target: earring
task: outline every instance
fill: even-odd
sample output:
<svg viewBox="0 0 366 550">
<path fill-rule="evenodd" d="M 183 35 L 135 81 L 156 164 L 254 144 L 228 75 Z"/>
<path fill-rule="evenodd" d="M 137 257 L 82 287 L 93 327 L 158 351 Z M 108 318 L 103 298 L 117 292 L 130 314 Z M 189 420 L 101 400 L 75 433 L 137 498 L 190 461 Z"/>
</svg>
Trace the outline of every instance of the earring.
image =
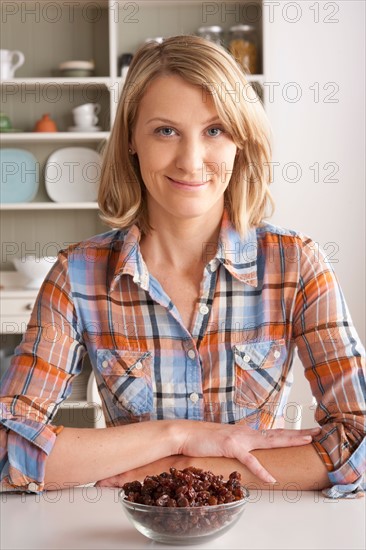
<svg viewBox="0 0 366 550">
<path fill-rule="evenodd" d="M 131 155 L 135 153 L 134 152 L 131 147 L 130 149 L 129 147 L 128 151 L 130 155 L 131 153 Z"/>
</svg>

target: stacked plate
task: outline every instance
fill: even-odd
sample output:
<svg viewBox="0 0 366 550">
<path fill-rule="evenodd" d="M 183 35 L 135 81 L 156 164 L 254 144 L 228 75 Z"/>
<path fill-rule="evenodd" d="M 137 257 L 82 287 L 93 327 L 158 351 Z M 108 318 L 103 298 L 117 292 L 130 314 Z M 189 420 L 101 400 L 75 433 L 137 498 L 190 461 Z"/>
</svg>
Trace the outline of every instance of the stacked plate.
<svg viewBox="0 0 366 550">
<path fill-rule="evenodd" d="M 68 61 L 64 62 L 59 65 L 59 69 L 62 76 L 73 77 L 89 77 L 94 75 L 94 71 L 95 67 L 94 61 L 83 61 L 75 60 L 73 61 Z"/>
<path fill-rule="evenodd" d="M 32 201 L 36 195 L 39 184 L 39 164 L 33 154 L 26 150 L 13 148 L 3 148 L 0 152 L 0 163 L 1 177 L 0 200 L 1 203 L 15 203 Z"/>
<path fill-rule="evenodd" d="M 47 193 L 52 201 L 57 202 L 93 202 L 97 200 L 101 169 L 101 155 L 97 152 L 89 148 L 79 147 L 67 147 L 57 150 L 51 154 L 47 161 L 45 168 L 45 184 Z"/>
</svg>

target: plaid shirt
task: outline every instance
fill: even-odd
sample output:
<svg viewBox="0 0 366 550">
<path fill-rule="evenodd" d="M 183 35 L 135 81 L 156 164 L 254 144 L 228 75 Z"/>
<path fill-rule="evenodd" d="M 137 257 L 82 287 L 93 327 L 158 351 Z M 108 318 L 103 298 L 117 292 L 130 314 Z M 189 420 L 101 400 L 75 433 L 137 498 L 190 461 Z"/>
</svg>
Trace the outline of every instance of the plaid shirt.
<svg viewBox="0 0 366 550">
<path fill-rule="evenodd" d="M 59 406 L 70 395 L 73 379 L 81 372 L 84 355 L 88 354 L 96 377 L 107 425 L 114 426 L 138 421 L 179 418 L 228 423 L 244 422 L 256 430 L 280 425 L 292 381 L 292 362 L 296 347 L 317 404 L 316 419 L 323 429 L 313 444 L 327 466 L 334 493 L 354 491 L 365 469 L 364 424 L 365 381 L 362 366 L 362 346 L 354 328 L 341 291 L 331 266 L 313 241 L 300 233 L 268 224 L 252 230 L 242 240 L 224 213 L 218 247 L 204 242 L 203 250 L 216 256 L 206 263 L 193 323 L 189 330 L 183 325 L 179 312 L 156 279 L 149 274 L 139 249 L 140 231 L 136 225 L 126 231 L 110 231 L 62 251 L 41 288 L 26 332 L 11 365 L 2 382 L 1 417 L 1 477 L 3 490 L 42 491 L 46 459 L 62 427 L 52 426 L 52 420 Z"/>
</svg>

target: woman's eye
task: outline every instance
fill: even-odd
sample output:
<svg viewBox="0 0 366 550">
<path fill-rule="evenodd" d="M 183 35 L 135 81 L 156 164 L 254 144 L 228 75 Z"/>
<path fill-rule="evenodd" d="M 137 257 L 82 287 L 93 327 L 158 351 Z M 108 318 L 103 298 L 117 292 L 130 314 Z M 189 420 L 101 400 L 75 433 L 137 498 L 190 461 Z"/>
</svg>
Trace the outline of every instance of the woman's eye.
<svg viewBox="0 0 366 550">
<path fill-rule="evenodd" d="M 215 137 L 220 135 L 225 131 L 221 128 L 215 127 L 211 127 L 213 128 L 208 129 L 208 134 L 209 132 L 210 137 Z"/>
<path fill-rule="evenodd" d="M 160 135 L 164 137 L 169 137 L 175 134 L 175 132 L 172 128 L 168 127 L 160 127 L 162 128 L 158 128 L 155 132 Z"/>
</svg>

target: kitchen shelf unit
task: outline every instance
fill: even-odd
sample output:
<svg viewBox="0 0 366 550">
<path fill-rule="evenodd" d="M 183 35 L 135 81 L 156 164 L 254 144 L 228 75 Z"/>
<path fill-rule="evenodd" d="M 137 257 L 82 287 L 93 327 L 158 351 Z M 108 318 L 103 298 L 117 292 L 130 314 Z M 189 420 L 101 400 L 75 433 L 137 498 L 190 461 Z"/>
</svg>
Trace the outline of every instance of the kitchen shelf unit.
<svg viewBox="0 0 366 550">
<path fill-rule="evenodd" d="M 244 6 L 261 8 L 262 0 L 238 1 L 236 13 L 222 13 L 226 2 L 214 4 L 219 8 L 216 14 L 204 14 L 208 3 L 197 0 L 138 0 L 134 2 L 111 0 L 79 0 L 74 6 L 61 0 L 43 4 L 35 1 L 12 0 L 14 15 L 2 13 L 2 31 L 1 48 L 24 51 L 26 63 L 17 70 L 15 78 L 0 83 L 2 109 L 10 118 L 14 128 L 20 128 L 22 132 L 0 134 L 1 147 L 24 147 L 36 156 L 41 168 L 45 166 L 48 156 L 61 146 L 85 146 L 101 151 L 107 140 L 114 120 L 121 88 L 121 79 L 117 73 L 118 57 L 123 53 L 134 52 L 145 39 L 160 36 L 166 37 L 177 34 L 195 34 L 201 25 L 221 25 L 227 33 L 230 26 L 240 23 L 254 23 L 257 29 L 259 44 L 260 74 L 248 76 L 248 80 L 260 89 L 265 102 L 264 85 L 263 34 L 261 18 L 246 20 Z M 50 201 L 46 193 L 43 176 L 40 169 L 41 176 L 40 187 L 34 201 L 25 204 L 0 204 L 2 240 L 6 243 L 12 243 L 17 252 L 45 251 L 50 247 L 63 248 L 69 243 L 81 240 L 108 229 L 99 221 L 97 203 L 55 203 Z M 97 102 L 101 104 L 99 123 L 103 131 L 86 133 L 67 132 L 67 128 L 73 124 L 71 113 L 73 107 L 88 102 Z M 88 78 L 61 77 L 56 70 L 60 62 L 72 59 L 95 60 L 95 76 Z M 33 124 L 45 113 L 49 113 L 60 130 L 56 133 L 32 133 Z M 0 270 L 13 273 L 11 260 L 2 254 Z M 1 344 L 4 348 L 13 338 L 11 330 L 2 334 Z M 19 288 L 11 299 L 23 297 L 29 300 L 29 291 Z M 22 313 L 22 320 L 27 321 L 29 310 Z M 0 306 L 3 300 L 5 289 L 0 294 Z M 2 11 L 7 3 L 2 3 Z"/>
<path fill-rule="evenodd" d="M 29 210 L 98 210 L 98 202 L 70 203 L 52 203 L 44 201 L 44 202 L 15 203 L 6 203 L 0 204 L 0 211 Z"/>
<path fill-rule="evenodd" d="M 87 238 L 108 229 L 100 222 L 97 203 L 53 203 L 45 192 L 44 169 L 48 157 L 58 149 L 70 146 L 88 147 L 100 152 L 108 139 L 112 122 L 111 105 L 115 100 L 111 78 L 110 37 L 110 2 L 105 1 L 66 3 L 60 0 L 50 3 L 14 0 L 11 11 L 2 3 L 2 29 L 1 48 L 22 51 L 25 56 L 25 62 L 16 72 L 14 78 L 0 82 L 0 88 L 2 104 L 1 109 L 10 119 L 14 128 L 20 128 L 21 132 L 0 134 L 1 148 L 19 147 L 29 150 L 36 158 L 39 164 L 40 184 L 36 197 L 30 203 L 0 204 L 2 238 L 6 249 L 7 243 L 14 243 L 14 256 L 33 251 L 43 253 L 49 248 L 64 248 L 67 244 Z M 72 109 L 81 104 L 90 102 L 102 104 L 98 124 L 103 130 L 98 132 L 72 132 L 66 130 L 73 125 Z M 60 74 L 58 67 L 61 62 L 72 59 L 95 60 L 95 74 L 90 77 L 66 77 Z M 48 112 L 60 131 L 53 133 L 40 133 L 32 132 L 35 122 Z M 0 270 L 10 272 L 13 268 L 11 256 L 2 254 Z"/>
<path fill-rule="evenodd" d="M 42 132 L 38 133 L 34 132 L 20 132 L 18 133 L 7 133 L 1 134 L 1 141 L 3 144 L 24 143 L 61 142 L 73 143 L 83 141 L 94 142 L 98 143 L 102 140 L 107 140 L 109 136 L 109 132 L 57 132 L 53 133 L 49 132 Z"/>
</svg>

